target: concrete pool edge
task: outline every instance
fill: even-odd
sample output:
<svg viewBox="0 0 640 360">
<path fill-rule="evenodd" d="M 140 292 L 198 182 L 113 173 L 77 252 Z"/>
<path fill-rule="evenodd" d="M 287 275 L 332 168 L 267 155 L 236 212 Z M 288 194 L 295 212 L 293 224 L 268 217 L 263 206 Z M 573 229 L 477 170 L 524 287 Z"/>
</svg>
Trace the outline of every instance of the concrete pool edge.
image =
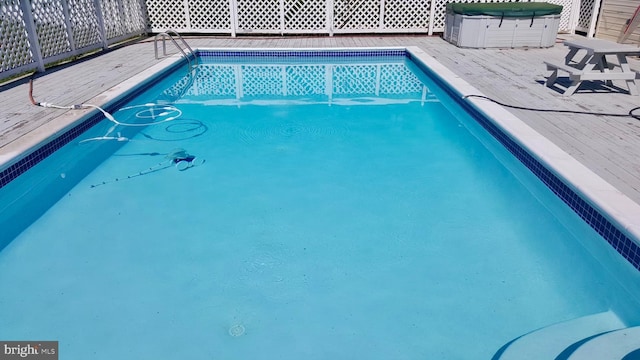
<svg viewBox="0 0 640 360">
<path fill-rule="evenodd" d="M 390 46 L 388 47 L 366 47 L 348 48 L 344 47 L 326 48 L 198 48 L 194 51 L 247 52 L 288 52 L 307 53 L 330 52 L 351 52 L 360 53 L 368 51 L 400 50 L 404 51 L 420 62 L 451 89 L 451 94 L 459 95 L 457 101 L 467 104 L 498 128 L 556 176 L 568 187 L 586 201 L 611 223 L 630 238 L 636 245 L 640 244 L 640 206 L 558 147 L 535 131 L 503 107 L 490 102 L 474 98 L 462 99 L 465 95 L 482 95 L 482 93 L 441 64 L 422 49 L 412 46 Z M 11 144 L 13 147 L 8 156 L 0 157 L 0 170 L 3 171 L 14 163 L 21 161 L 35 151 L 60 137 L 66 132 L 82 123 L 89 117 L 100 115 L 94 110 L 69 110 L 54 120 L 21 139 Z M 175 64 L 182 62 L 182 56 L 176 54 L 165 59 L 123 82 L 87 101 L 105 107 L 128 95 L 131 90 Z M 633 256 L 640 258 L 640 252 Z M 633 265 L 640 269 L 636 261 Z"/>
</svg>

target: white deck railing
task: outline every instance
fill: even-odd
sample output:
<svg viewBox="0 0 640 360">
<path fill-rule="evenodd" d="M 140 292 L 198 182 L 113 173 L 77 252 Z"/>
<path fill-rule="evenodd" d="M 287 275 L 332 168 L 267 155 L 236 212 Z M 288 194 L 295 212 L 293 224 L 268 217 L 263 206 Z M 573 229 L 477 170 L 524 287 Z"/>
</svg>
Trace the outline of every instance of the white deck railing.
<svg viewBox="0 0 640 360">
<path fill-rule="evenodd" d="M 43 70 L 46 65 L 96 49 L 106 49 L 112 44 L 127 38 L 147 32 L 158 33 L 172 29 L 182 33 L 217 34 L 320 34 L 326 35 L 362 33 L 392 34 L 397 33 L 421 33 L 431 35 L 444 30 L 446 0 L 79 0 L 3 0 L 0 6 L 2 21 L 0 29 L 0 79 L 31 70 Z M 560 32 L 585 31 L 592 35 L 600 0 L 547 0 L 564 7 L 560 24 Z"/>
<path fill-rule="evenodd" d="M 0 54 L 1 64 L 0 79 L 31 70 L 43 70 L 46 65 L 99 49 L 106 49 L 113 44 L 148 31 L 144 0 L 2 0 L 0 7 L 1 22 L 0 31 Z"/>
</svg>

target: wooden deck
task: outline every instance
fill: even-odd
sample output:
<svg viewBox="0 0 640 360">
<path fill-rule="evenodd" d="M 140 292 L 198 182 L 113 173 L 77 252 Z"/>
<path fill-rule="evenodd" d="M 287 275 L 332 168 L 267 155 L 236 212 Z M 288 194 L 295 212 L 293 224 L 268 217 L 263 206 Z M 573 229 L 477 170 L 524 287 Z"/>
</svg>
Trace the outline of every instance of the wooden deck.
<svg viewBox="0 0 640 360">
<path fill-rule="evenodd" d="M 362 47 L 389 46 L 418 46 L 486 95 L 504 103 L 528 107 L 625 114 L 631 109 L 640 105 L 640 97 L 629 95 L 623 81 L 614 83 L 613 89 L 598 83 L 587 89 L 580 88 L 572 97 L 563 97 L 557 92 L 543 85 L 548 73 L 543 60 L 562 60 L 567 50 L 559 40 L 555 47 L 547 49 L 461 49 L 449 44 L 439 37 L 410 36 L 261 37 L 195 37 L 186 39 L 192 47 L 263 48 Z M 617 117 L 539 112 L 510 109 L 514 114 L 640 205 L 640 120 L 629 117 Z M 61 104 L 73 104 L 85 102 L 156 63 L 152 39 L 148 39 L 87 59 L 52 69 L 35 77 L 33 94 L 37 101 Z M 29 86 L 26 78 L 0 87 L 0 157 L 12 156 L 20 139 L 29 136 L 68 111 L 41 108 L 31 105 L 28 96 Z M 632 61 L 632 68 L 640 71 L 640 62 Z M 559 35 L 566 38 L 574 35 Z"/>
</svg>

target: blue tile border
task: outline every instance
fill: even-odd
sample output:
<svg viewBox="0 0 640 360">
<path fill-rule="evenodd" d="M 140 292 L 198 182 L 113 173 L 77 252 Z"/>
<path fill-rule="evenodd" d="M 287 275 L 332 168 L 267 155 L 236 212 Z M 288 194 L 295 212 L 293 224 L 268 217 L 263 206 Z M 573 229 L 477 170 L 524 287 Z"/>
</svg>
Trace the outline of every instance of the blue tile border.
<svg viewBox="0 0 640 360">
<path fill-rule="evenodd" d="M 104 119 L 103 114 L 95 114 L 81 123 L 55 139 L 45 144 L 33 152 L 22 159 L 11 165 L 6 169 L 0 172 L 0 188 L 4 187 L 19 176 L 62 147 L 70 142 L 88 129 Z"/>
<path fill-rule="evenodd" d="M 339 57 L 343 58 L 356 57 L 405 57 L 407 53 L 406 49 L 363 49 L 359 50 L 347 49 L 321 50 L 306 49 L 272 50 L 244 50 L 240 49 L 236 50 L 204 50 L 198 49 L 197 53 L 201 58 L 215 57 L 249 57 L 272 58 L 297 57 L 306 57 L 310 56 L 317 57 Z"/>
<path fill-rule="evenodd" d="M 640 246 L 632 239 L 626 235 L 596 209 L 592 206 L 522 147 L 476 109 L 467 102 L 461 100 L 459 95 L 427 67 L 419 61 L 414 61 L 424 72 L 428 74 L 466 110 L 470 113 L 479 124 L 535 175 L 557 196 L 599 234 L 634 267 L 640 271 Z M 415 60 L 409 51 L 404 49 L 362 50 L 345 50 L 340 49 L 319 51 L 307 50 L 198 50 L 198 54 L 203 57 L 249 57 L 272 58 L 295 57 L 361 57 L 365 56 L 388 57 L 396 57 L 400 56 Z M 19 161 L 0 172 L 0 189 L 23 173 L 94 125 L 103 120 L 102 114 L 96 113 L 62 135 L 39 148 Z M 143 91 L 156 81 L 150 82 L 110 105 L 110 109 L 116 108 L 127 100 Z"/>
<path fill-rule="evenodd" d="M 246 61 L 251 61 L 257 65 L 266 64 L 288 64 L 292 63 L 309 64 L 324 63 L 330 58 L 332 62 L 339 63 L 366 62 L 401 61 L 407 58 L 407 53 L 406 49 L 382 49 L 378 50 L 366 49 L 355 50 L 349 49 L 318 50 L 306 49 L 282 50 L 246 50 L 240 49 L 230 50 L 198 49 L 197 53 L 203 63 L 211 62 L 231 64 L 246 64 Z"/>
</svg>

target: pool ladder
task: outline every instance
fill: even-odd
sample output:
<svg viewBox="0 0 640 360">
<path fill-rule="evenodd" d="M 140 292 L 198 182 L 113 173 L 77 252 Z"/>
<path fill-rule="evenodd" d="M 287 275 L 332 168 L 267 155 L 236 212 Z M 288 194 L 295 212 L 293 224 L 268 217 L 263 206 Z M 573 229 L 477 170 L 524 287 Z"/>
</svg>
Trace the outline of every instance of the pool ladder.
<svg viewBox="0 0 640 360">
<path fill-rule="evenodd" d="M 163 56 L 167 56 L 166 47 L 166 40 L 168 37 L 171 41 L 187 60 L 189 64 L 189 68 L 193 68 L 198 65 L 196 56 L 193 50 L 184 39 L 177 31 L 173 30 L 167 30 L 167 31 L 160 33 L 155 36 L 154 42 L 155 58 L 160 59 L 158 51 L 158 42 L 161 37 L 162 41 Z M 189 55 L 193 56 L 195 64 L 193 66 Z M 180 46 L 175 38 L 176 36 L 183 46 Z M 189 53 L 185 52 L 185 48 Z M 175 35 L 175 37 L 171 35 Z"/>
</svg>

